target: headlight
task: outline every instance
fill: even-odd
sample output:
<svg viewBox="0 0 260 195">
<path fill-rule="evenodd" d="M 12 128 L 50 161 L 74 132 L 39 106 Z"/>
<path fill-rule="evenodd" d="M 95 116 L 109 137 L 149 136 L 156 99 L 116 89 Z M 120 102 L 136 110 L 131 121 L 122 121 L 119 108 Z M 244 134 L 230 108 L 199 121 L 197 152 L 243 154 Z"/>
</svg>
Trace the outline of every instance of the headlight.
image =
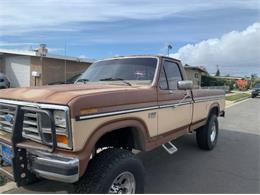
<svg viewBox="0 0 260 195">
<path fill-rule="evenodd" d="M 56 110 L 55 109 L 54 114 L 55 125 L 59 127 L 66 128 L 66 121 L 67 123 L 66 118 L 66 113 L 63 111 Z"/>
<path fill-rule="evenodd" d="M 53 113 L 54 120 L 55 124 L 56 136 L 57 145 L 58 147 L 71 149 L 72 147 L 71 135 L 69 130 L 68 121 L 69 119 L 66 111 L 62 110 L 54 110 Z M 51 128 L 50 127 L 50 122 L 47 116 L 43 114 L 41 116 L 41 125 L 43 136 L 43 141 L 50 144 L 52 140 Z"/>
<path fill-rule="evenodd" d="M 56 129 L 56 137 L 57 145 L 60 147 L 67 148 L 71 148 L 71 143 L 69 131 L 68 127 L 67 120 L 69 120 L 66 112 L 62 110 L 55 110 L 53 113 Z"/>
</svg>

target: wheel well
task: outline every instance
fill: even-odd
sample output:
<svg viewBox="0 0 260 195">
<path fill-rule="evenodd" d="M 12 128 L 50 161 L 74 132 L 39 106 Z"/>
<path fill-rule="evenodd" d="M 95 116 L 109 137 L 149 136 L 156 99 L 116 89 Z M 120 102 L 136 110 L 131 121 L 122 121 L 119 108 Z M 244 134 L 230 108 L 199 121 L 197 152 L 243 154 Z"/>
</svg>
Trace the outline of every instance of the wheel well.
<svg viewBox="0 0 260 195">
<path fill-rule="evenodd" d="M 95 146 L 96 150 L 97 149 L 108 147 L 114 147 L 118 148 L 131 149 L 144 150 L 144 138 L 142 134 L 137 128 L 133 127 L 127 127 L 123 128 L 117 129 L 107 133 L 100 137 Z"/>
<path fill-rule="evenodd" d="M 219 107 L 215 106 L 216 107 L 211 108 L 209 115 L 214 114 L 217 116 L 219 115 Z"/>
</svg>

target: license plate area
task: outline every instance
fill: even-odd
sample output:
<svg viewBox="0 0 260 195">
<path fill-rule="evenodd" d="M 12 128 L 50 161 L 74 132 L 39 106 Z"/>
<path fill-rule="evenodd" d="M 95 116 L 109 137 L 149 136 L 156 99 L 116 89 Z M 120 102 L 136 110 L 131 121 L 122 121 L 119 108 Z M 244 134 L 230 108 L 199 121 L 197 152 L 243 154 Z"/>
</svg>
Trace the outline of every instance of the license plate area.
<svg viewBox="0 0 260 195">
<path fill-rule="evenodd" d="M 12 147 L 8 145 L 1 143 L 0 144 L 0 152 L 1 160 L 1 164 L 5 166 L 10 166 L 12 164 L 12 160 L 13 156 Z"/>
</svg>

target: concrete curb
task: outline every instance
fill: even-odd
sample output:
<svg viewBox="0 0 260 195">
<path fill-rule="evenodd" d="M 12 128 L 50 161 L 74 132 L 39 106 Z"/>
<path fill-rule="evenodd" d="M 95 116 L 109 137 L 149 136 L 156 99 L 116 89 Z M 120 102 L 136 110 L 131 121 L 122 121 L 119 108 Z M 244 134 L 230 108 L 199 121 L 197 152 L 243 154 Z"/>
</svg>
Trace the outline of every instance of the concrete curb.
<svg viewBox="0 0 260 195">
<path fill-rule="evenodd" d="M 2 194 L 3 193 L 11 190 L 17 188 L 16 183 L 14 182 L 9 182 L 7 183 L 3 186 L 0 187 L 0 193 Z"/>
</svg>

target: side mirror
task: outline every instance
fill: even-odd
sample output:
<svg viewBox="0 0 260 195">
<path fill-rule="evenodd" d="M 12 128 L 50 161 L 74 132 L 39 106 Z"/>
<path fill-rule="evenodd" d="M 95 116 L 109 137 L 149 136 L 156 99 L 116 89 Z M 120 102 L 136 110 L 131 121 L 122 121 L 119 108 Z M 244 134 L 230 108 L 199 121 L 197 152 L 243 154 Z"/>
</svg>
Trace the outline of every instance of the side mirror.
<svg viewBox="0 0 260 195">
<path fill-rule="evenodd" d="M 189 90 L 193 88 L 193 82 L 190 80 L 186 80 L 182 81 L 178 81 L 177 85 L 179 90 Z"/>
</svg>

